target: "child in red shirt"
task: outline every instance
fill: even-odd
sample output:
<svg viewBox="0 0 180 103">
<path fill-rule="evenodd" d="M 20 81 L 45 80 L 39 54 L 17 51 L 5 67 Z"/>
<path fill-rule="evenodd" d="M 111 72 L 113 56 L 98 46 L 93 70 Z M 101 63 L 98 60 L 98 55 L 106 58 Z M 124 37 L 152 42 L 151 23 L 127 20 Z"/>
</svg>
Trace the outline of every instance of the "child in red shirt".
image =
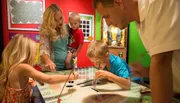
<svg viewBox="0 0 180 103">
<path fill-rule="evenodd" d="M 68 52 L 65 63 L 66 63 L 66 68 L 71 68 L 71 62 L 72 58 L 78 57 L 77 56 L 81 49 L 84 42 L 84 35 L 81 29 L 79 28 L 80 24 L 80 17 L 78 13 L 74 12 L 69 15 L 69 20 L 71 28 L 71 32 L 72 34 L 70 36 L 68 47 L 69 51 L 68 49 Z"/>
</svg>

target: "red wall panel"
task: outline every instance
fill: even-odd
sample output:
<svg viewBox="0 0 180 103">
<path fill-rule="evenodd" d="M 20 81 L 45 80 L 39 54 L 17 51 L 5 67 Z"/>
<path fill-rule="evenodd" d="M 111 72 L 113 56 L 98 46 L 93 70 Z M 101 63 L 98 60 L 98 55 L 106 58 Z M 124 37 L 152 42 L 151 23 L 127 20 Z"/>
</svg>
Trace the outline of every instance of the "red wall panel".
<svg viewBox="0 0 180 103">
<path fill-rule="evenodd" d="M 76 12 L 86 14 L 90 14 L 94 15 L 95 13 L 94 9 L 92 7 L 92 0 L 45 0 L 45 7 L 47 7 L 52 4 L 56 4 L 62 9 L 64 17 L 66 23 L 68 23 L 68 16 L 69 12 Z M 0 2 L 2 2 L 3 24 L 3 35 L 4 43 L 4 47 L 6 46 L 9 40 L 9 34 L 10 32 L 21 33 L 26 33 L 24 32 L 33 33 L 39 33 L 36 31 L 18 31 L 8 30 L 8 25 L 7 8 L 7 0 L 3 0 Z M 81 51 L 80 52 L 78 56 L 78 67 L 82 67 L 91 66 L 93 65 L 87 57 L 86 55 L 87 47 L 89 43 L 84 43 L 84 44 Z"/>
</svg>

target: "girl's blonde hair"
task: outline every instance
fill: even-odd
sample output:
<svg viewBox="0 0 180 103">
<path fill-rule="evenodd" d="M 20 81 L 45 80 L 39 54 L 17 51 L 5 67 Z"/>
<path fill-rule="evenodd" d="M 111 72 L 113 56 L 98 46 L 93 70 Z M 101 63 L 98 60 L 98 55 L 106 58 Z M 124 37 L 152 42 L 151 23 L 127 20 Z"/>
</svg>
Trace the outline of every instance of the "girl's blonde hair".
<svg viewBox="0 0 180 103">
<path fill-rule="evenodd" d="M 56 28 L 55 14 L 59 11 L 62 13 L 62 10 L 55 4 L 53 4 L 49 6 L 45 11 L 43 15 L 43 22 L 40 29 L 40 34 L 41 36 L 45 36 L 49 38 L 51 42 L 52 41 L 53 42 L 57 40 L 58 34 L 59 33 L 61 34 L 59 35 L 63 38 L 67 36 L 66 25 L 63 21 L 63 26 L 60 28 Z M 64 22 L 64 17 L 63 20 Z"/>
<path fill-rule="evenodd" d="M 14 36 L 10 41 L 4 50 L 2 54 L 2 62 L 0 66 L 2 68 L 0 68 L 2 72 L 0 75 L 0 80 L 4 86 L 7 84 L 9 73 L 11 73 L 14 67 L 22 63 L 27 63 L 25 64 L 33 65 L 34 63 L 35 56 L 36 52 L 36 42 L 31 39 L 27 37 L 22 34 L 18 34 Z"/>
<path fill-rule="evenodd" d="M 101 40 L 97 40 L 93 42 L 92 42 L 88 45 L 87 56 L 91 58 L 94 57 L 99 58 L 107 56 L 106 55 L 109 51 L 107 44 L 105 43 Z"/>
</svg>

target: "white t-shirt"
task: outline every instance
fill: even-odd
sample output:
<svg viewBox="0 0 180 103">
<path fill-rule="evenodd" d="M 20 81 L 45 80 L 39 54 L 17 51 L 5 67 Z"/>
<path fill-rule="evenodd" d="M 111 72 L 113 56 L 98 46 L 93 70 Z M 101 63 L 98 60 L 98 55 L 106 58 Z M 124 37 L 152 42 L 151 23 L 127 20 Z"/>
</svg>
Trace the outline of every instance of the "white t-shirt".
<svg viewBox="0 0 180 103">
<path fill-rule="evenodd" d="M 174 91 L 180 93 L 180 0 L 138 0 L 138 6 L 140 18 L 140 24 L 137 24 L 137 28 L 139 29 L 141 39 L 146 49 L 149 53 L 150 56 L 161 53 L 170 51 L 174 51 L 173 54 L 172 66 L 173 72 L 173 82 L 174 86 L 173 87 Z"/>
</svg>

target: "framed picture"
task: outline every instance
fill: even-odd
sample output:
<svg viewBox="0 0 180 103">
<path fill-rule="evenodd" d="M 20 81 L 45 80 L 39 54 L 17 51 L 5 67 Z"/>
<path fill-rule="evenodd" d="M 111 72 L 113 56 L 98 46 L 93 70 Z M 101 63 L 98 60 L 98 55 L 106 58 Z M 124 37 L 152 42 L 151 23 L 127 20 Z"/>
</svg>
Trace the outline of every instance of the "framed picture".
<svg viewBox="0 0 180 103">
<path fill-rule="evenodd" d="M 39 62 L 39 50 L 40 50 L 40 44 L 39 43 L 40 42 L 40 35 L 35 33 L 23 33 L 26 36 L 32 39 L 37 43 L 37 52 L 36 52 L 36 59 L 35 59 L 35 63 L 38 63 Z M 9 36 L 11 40 L 15 34 L 16 35 L 17 33 L 9 33 Z M 18 33 L 19 34 L 19 33 Z"/>
<path fill-rule="evenodd" d="M 84 42 L 89 42 L 93 41 L 95 36 L 94 35 L 94 15 L 84 14 L 79 13 L 80 17 L 80 21 L 81 19 L 80 24 L 80 28 L 84 34 Z M 70 15 L 72 12 L 69 12 Z"/>
<path fill-rule="evenodd" d="M 26 30 L 35 31 L 39 31 L 40 25 L 42 22 L 42 18 L 43 12 L 45 9 L 45 0 L 7 0 L 8 23 L 8 29 L 11 30 Z"/>
</svg>

